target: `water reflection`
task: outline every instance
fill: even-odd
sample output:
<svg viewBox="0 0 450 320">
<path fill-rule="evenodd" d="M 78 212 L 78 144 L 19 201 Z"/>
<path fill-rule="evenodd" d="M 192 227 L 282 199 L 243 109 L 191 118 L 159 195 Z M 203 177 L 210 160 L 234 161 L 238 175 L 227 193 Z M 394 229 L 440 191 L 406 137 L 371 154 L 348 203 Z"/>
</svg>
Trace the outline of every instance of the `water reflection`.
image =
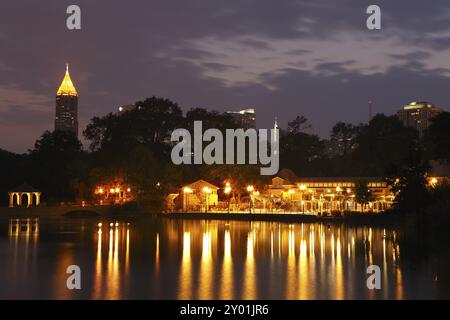
<svg viewBox="0 0 450 320">
<path fill-rule="evenodd" d="M 198 299 L 213 299 L 213 287 L 212 279 L 213 275 L 212 256 L 211 248 L 212 244 L 211 234 L 211 230 L 207 230 L 203 232 L 202 243 L 202 249 L 201 262 L 199 276 L 199 282 L 198 291 L 197 295 Z"/>
<path fill-rule="evenodd" d="M 102 222 L 101 222 L 97 224 L 96 239 L 96 246 L 95 265 L 93 279 L 92 298 L 97 299 L 121 299 L 129 273 L 130 233 L 129 224 L 116 222 L 106 223 L 106 228 Z M 103 257 L 107 257 L 105 262 Z M 107 243 L 105 246 L 104 241 Z"/>
<path fill-rule="evenodd" d="M 16 287 L 19 281 L 38 282 L 32 275 L 39 273 L 46 279 L 52 279 L 53 285 L 48 288 L 35 285 L 34 297 L 114 299 L 127 298 L 214 299 L 400 299 L 409 297 L 405 293 L 405 275 L 400 263 L 400 250 L 396 231 L 385 229 L 318 224 L 288 224 L 268 222 L 256 222 L 189 221 L 165 219 L 142 221 L 130 224 L 122 221 L 59 221 L 71 232 L 71 236 L 52 236 L 59 227 L 49 223 L 46 228 L 41 228 L 39 221 L 29 220 L 9 220 L 8 225 L 9 246 L 6 250 L 7 272 L 0 280 L 8 287 Z M 71 264 L 81 265 L 87 280 L 81 293 L 77 296 L 65 290 L 66 268 Z M 372 264 L 378 264 L 382 269 L 382 290 L 377 293 L 366 289 L 366 268 Z M 50 255 L 40 262 L 38 247 L 43 244 Z M 40 290 L 50 290 L 45 294 L 41 294 Z"/>
<path fill-rule="evenodd" d="M 179 279 L 179 288 L 178 299 L 187 300 L 194 298 L 191 296 L 192 290 L 192 270 L 190 248 L 190 232 L 184 232 L 183 239 L 183 249 L 181 267 Z"/>
<path fill-rule="evenodd" d="M 222 267 L 221 274 L 220 295 L 220 299 L 229 300 L 234 298 L 233 293 L 233 266 L 231 250 L 231 239 L 230 230 L 226 229 L 224 235 L 224 251 Z"/>
</svg>

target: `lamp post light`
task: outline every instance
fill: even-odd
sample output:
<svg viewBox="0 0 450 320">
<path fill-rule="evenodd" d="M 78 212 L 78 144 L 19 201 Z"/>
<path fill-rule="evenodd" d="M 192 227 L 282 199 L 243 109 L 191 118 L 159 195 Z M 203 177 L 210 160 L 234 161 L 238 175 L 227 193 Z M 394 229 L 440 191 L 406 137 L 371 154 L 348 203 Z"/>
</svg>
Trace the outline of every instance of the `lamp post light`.
<svg viewBox="0 0 450 320">
<path fill-rule="evenodd" d="M 255 189 L 254 190 L 254 186 L 250 185 L 248 186 L 247 187 L 247 191 L 248 191 L 250 195 L 250 199 L 249 212 L 251 215 L 252 211 L 253 201 L 253 197 L 252 193 Z"/>
<path fill-rule="evenodd" d="M 343 189 L 338 185 L 336 188 L 336 192 L 338 197 L 337 206 L 338 204 L 338 210 L 341 211 L 342 211 L 341 204 L 341 200 L 344 200 L 340 198 L 342 198 L 342 193 Z"/>
<path fill-rule="evenodd" d="M 189 205 L 189 198 L 191 193 L 193 193 L 193 191 L 192 189 L 188 187 L 184 187 L 183 189 L 184 197 L 185 207 L 186 211 L 188 211 Z"/>
<path fill-rule="evenodd" d="M 226 182 L 226 185 L 224 191 L 227 196 L 228 200 L 228 215 L 230 212 L 230 194 L 232 189 L 229 182 Z"/>
</svg>

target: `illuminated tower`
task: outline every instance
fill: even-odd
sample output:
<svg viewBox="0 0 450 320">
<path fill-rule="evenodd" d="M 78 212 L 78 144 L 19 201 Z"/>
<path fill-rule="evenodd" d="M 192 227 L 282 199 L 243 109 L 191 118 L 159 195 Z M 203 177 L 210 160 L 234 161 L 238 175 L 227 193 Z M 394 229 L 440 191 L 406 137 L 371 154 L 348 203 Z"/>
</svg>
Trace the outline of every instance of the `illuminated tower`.
<svg viewBox="0 0 450 320">
<path fill-rule="evenodd" d="M 73 132 L 78 138 L 78 95 L 70 77 L 69 72 L 68 64 L 66 64 L 66 72 L 63 80 L 57 92 L 56 99 L 55 131 L 58 130 L 66 130 Z"/>
</svg>

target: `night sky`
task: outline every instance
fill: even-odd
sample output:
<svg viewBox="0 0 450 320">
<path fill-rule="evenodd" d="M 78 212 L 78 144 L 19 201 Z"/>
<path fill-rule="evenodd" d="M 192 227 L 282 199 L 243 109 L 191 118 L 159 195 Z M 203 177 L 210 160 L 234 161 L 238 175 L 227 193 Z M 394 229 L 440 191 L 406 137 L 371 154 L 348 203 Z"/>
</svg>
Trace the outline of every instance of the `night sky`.
<svg viewBox="0 0 450 320">
<path fill-rule="evenodd" d="M 446 0 L 398 0 L 394 1 L 336 0 L 261 0 L 105 1 L 19 1 L 0 2 L 0 148 L 25 153 L 44 130 L 53 129 L 56 91 L 64 75 L 66 61 L 70 64 L 70 73 L 79 94 L 80 133 L 91 118 L 116 110 L 118 106 L 131 103 L 154 95 L 168 98 L 178 103 L 185 112 L 193 106 L 224 111 L 252 107 L 257 109 L 257 127 L 271 127 L 276 115 L 282 127 L 299 113 L 310 119 L 314 132 L 326 138 L 333 124 L 339 120 L 354 123 L 366 122 L 368 118 L 367 100 L 374 100 L 374 112 L 392 114 L 406 103 L 416 100 L 427 100 L 447 110 L 450 105 L 450 2 Z M 382 31 L 369 31 L 366 27 L 366 7 L 376 3 L 382 8 Z M 66 7 L 71 4 L 80 5 L 82 14 L 82 30 L 72 32 L 66 28 Z"/>
</svg>

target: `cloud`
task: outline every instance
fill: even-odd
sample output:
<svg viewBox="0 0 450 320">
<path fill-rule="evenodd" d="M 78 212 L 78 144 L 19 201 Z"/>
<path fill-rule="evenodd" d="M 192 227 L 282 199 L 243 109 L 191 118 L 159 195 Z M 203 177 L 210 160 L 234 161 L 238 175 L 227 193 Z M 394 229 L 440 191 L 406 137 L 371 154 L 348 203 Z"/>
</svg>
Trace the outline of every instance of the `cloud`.
<svg viewBox="0 0 450 320">
<path fill-rule="evenodd" d="M 402 54 L 389 54 L 389 56 L 395 59 L 403 61 L 408 60 L 406 61 L 415 60 L 423 60 L 427 59 L 431 57 L 431 55 L 429 52 L 421 51 L 413 51 L 415 52 L 410 52 Z"/>
<path fill-rule="evenodd" d="M 65 62 L 70 62 L 72 78 L 80 94 L 79 103 L 80 128 L 84 127 L 93 116 L 103 115 L 122 105 L 154 95 L 175 99 L 185 110 L 198 105 L 225 111 L 230 106 L 252 106 L 256 108 L 258 126 L 271 126 L 275 114 L 282 122 L 301 112 L 312 119 L 317 132 L 326 135 L 333 120 L 366 121 L 365 107 L 367 99 L 373 99 L 378 107 L 388 113 L 420 95 L 441 105 L 450 105 L 448 94 L 448 57 L 450 49 L 450 15 L 448 0 L 434 0 L 433 5 L 421 0 L 379 0 L 377 4 L 382 8 L 382 31 L 376 32 L 367 31 L 365 10 L 371 2 L 358 0 L 321 0 L 277 1 L 273 0 L 187 1 L 136 1 L 125 5 L 123 1 L 111 0 L 106 3 L 83 0 L 77 2 L 82 11 L 82 31 L 68 31 L 65 26 L 67 1 L 39 2 L 28 0 L 19 2 L 7 1 L 0 2 L 0 122 L 4 134 L 0 134 L 0 147 L 10 145 L 25 151 L 43 129 L 53 129 L 54 95 L 63 75 Z"/>
</svg>

